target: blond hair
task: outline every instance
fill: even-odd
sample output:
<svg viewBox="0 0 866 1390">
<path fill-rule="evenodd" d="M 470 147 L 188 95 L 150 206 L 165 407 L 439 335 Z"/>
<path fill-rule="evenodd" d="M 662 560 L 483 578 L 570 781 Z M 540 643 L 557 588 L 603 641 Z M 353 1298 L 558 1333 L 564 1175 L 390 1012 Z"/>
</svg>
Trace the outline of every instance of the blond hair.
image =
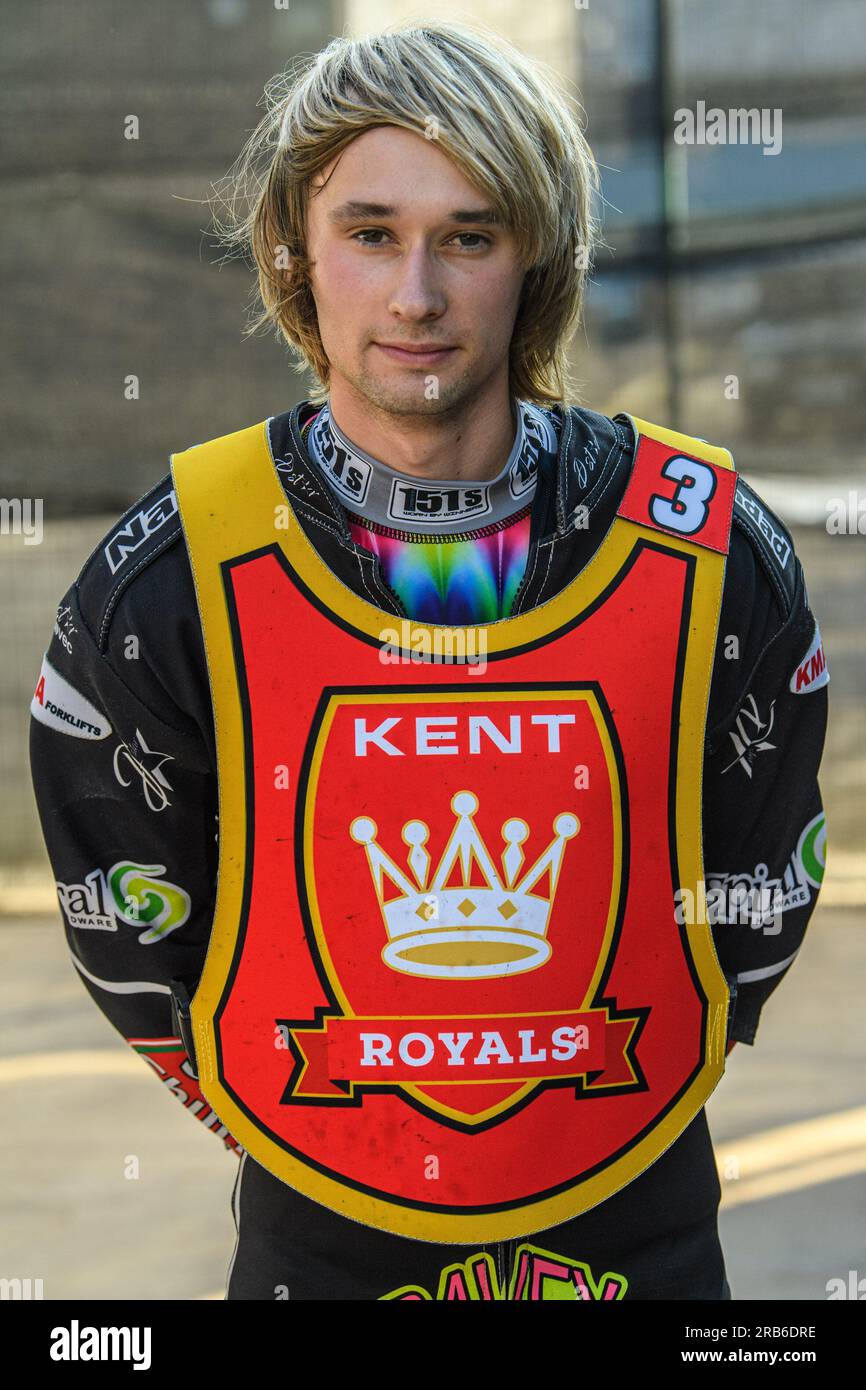
<svg viewBox="0 0 866 1390">
<path fill-rule="evenodd" d="M 263 99 L 267 112 L 217 192 L 216 231 L 228 248 L 251 256 L 257 270 L 259 305 L 247 331 L 271 323 L 295 352 L 299 372 L 309 367 L 321 385 L 309 398 L 320 401 L 327 396 L 330 369 L 319 333 L 305 244 L 305 217 L 311 179 L 359 135 L 375 126 L 394 125 L 437 140 L 442 150 L 488 199 L 513 234 L 526 272 L 508 357 L 511 395 L 545 406 L 569 400 L 567 342 L 580 320 L 585 284 L 598 234 L 591 201 L 599 186 L 598 168 L 575 115 L 542 65 L 528 59 L 507 41 L 480 26 L 443 20 L 399 25 L 366 38 L 336 38 L 317 54 L 300 61 L 267 83 Z"/>
</svg>

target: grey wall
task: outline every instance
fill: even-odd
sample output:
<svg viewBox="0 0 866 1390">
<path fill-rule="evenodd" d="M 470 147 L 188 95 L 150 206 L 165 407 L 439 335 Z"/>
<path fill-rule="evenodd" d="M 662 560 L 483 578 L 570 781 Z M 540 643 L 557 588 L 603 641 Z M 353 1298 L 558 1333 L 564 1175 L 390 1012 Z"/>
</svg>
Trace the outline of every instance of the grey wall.
<svg viewBox="0 0 866 1390">
<path fill-rule="evenodd" d="M 3 0 L 0 11 L 5 36 L 0 116 L 6 146 L 2 161 L 4 318 L 0 347 L 4 401 L 2 483 L 5 495 L 42 495 L 54 515 L 125 507 L 159 475 L 168 452 L 285 408 L 304 393 L 285 352 L 273 338 L 244 340 L 241 332 L 252 277 L 240 263 L 218 268 L 218 253 L 201 232 L 211 220 L 203 199 L 228 168 L 260 114 L 256 105 L 264 82 L 298 52 L 317 50 L 331 34 L 331 6 L 318 0 L 292 0 L 288 12 L 254 0 L 151 0 L 146 4 L 85 0 L 70 4 Z M 140 377 L 140 400 L 123 398 L 127 373 Z M 139 139 L 124 138 L 125 116 L 139 117 Z"/>
</svg>

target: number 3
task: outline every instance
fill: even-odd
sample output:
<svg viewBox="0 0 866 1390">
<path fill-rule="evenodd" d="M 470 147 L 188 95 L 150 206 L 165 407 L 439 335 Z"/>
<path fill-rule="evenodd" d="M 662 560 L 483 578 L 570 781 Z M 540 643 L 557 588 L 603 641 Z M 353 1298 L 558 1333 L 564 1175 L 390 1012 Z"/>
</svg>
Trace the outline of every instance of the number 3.
<svg viewBox="0 0 866 1390">
<path fill-rule="evenodd" d="M 661 471 L 661 476 L 675 480 L 677 486 L 671 499 L 655 493 L 650 498 L 650 516 L 657 524 L 685 534 L 694 534 L 704 526 L 708 513 L 708 503 L 715 493 L 717 482 L 714 470 L 708 465 L 684 456 L 674 456 L 667 460 Z"/>
</svg>

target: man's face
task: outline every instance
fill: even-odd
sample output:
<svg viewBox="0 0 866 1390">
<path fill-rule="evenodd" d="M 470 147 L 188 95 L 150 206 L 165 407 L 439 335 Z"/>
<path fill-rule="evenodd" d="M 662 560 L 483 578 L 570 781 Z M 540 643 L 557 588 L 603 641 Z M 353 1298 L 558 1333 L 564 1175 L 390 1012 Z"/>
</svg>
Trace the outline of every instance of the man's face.
<svg viewBox="0 0 866 1390">
<path fill-rule="evenodd" d="M 513 233 L 499 222 L 485 199 L 433 141 L 398 127 L 382 126 L 363 133 L 313 180 L 307 215 L 307 246 L 320 333 L 331 370 L 330 393 L 335 402 L 345 392 L 394 415 L 441 415 L 508 378 L 508 355 L 524 274 Z M 399 347 L 434 349 L 415 355 Z"/>
</svg>

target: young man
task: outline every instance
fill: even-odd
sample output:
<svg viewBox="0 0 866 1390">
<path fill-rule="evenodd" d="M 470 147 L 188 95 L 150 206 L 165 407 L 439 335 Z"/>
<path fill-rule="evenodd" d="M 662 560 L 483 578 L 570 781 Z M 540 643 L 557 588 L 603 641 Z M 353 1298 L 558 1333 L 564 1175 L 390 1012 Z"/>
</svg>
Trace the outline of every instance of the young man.
<svg viewBox="0 0 866 1390">
<path fill-rule="evenodd" d="M 740 478 L 727 451 L 622 414 L 612 418 L 565 403 L 565 349 L 581 307 L 596 166 L 565 102 L 517 51 L 467 27 L 437 23 L 329 45 L 297 80 L 271 89 L 270 111 L 236 175 L 256 196 L 241 231 L 256 255 L 264 311 L 322 383 L 316 400 L 183 454 L 98 546 L 63 600 L 32 705 L 32 773 L 73 960 L 95 1002 L 192 1112 L 242 1156 L 232 1204 L 239 1233 L 226 1288 L 228 1299 L 545 1298 L 729 1299 L 716 1224 L 720 1190 L 704 1109 L 735 1040 L 753 1044 L 761 1008 L 795 959 L 821 884 L 825 835 L 817 776 L 826 724 L 828 675 L 800 564 L 786 528 Z"/>
</svg>

